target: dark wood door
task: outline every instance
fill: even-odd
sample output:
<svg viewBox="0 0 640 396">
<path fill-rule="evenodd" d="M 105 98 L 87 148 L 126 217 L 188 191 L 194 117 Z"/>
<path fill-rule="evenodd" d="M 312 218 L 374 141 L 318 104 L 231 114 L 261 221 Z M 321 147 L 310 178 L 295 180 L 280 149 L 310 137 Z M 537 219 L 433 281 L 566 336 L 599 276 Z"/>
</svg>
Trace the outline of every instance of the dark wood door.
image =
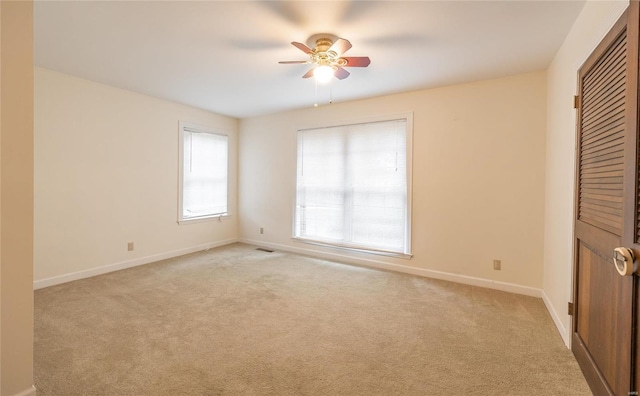
<svg viewBox="0 0 640 396">
<path fill-rule="evenodd" d="M 639 258 L 638 195 L 637 126 L 638 108 L 638 2 L 632 1 L 629 7 L 579 71 L 576 211 L 575 228 L 574 305 L 572 349 L 594 394 L 599 395 L 631 395 L 637 390 L 636 377 L 636 291 L 637 275 L 621 276 L 613 263 L 614 249 L 618 247 L 631 248 Z"/>
</svg>

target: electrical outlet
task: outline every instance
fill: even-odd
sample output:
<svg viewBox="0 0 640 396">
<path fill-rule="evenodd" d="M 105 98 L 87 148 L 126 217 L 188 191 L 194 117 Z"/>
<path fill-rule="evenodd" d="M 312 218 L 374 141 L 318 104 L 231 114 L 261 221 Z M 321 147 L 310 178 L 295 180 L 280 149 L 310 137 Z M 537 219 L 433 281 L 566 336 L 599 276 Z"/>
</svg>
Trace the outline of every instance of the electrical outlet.
<svg viewBox="0 0 640 396">
<path fill-rule="evenodd" d="M 133 251 L 134 249 L 134 242 L 128 242 L 127 249 L 129 251 Z"/>
<path fill-rule="evenodd" d="M 493 260 L 493 269 L 496 270 L 501 270 L 501 260 Z"/>
<path fill-rule="evenodd" d="M 264 228 L 261 227 L 260 230 L 260 234 L 264 234 Z"/>
</svg>

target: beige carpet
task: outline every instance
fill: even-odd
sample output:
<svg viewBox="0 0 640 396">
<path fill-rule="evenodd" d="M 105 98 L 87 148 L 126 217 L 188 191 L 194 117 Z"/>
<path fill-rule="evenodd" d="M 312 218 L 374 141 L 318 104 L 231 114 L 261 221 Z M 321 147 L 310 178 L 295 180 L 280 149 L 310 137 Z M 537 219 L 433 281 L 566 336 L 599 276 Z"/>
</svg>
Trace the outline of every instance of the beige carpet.
<svg viewBox="0 0 640 396">
<path fill-rule="evenodd" d="M 237 244 L 40 290 L 35 292 L 35 382 L 39 396 L 69 395 L 591 395 L 571 352 L 566 349 L 540 299 L 419 277 L 360 268 L 287 253 L 256 251 L 254 246 Z"/>
</svg>

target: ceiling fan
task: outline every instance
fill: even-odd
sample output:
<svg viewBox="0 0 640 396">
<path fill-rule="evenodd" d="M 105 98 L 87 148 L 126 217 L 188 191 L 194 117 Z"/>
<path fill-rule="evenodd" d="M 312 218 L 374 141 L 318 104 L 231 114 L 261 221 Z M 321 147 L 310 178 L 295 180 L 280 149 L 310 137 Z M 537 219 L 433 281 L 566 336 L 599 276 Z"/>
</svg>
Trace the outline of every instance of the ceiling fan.
<svg viewBox="0 0 640 396">
<path fill-rule="evenodd" d="M 297 42 L 291 42 L 292 45 L 309 55 L 309 59 L 302 61 L 280 61 L 279 64 L 311 64 L 316 65 L 301 77 L 308 78 L 313 76 L 320 82 L 327 82 L 334 76 L 341 80 L 346 78 L 351 74 L 343 67 L 367 67 L 370 63 L 369 57 L 343 57 L 342 55 L 352 47 L 351 43 L 347 40 L 342 38 L 332 39 L 323 35 L 315 41 L 315 48 L 311 49 L 307 45 Z"/>
</svg>

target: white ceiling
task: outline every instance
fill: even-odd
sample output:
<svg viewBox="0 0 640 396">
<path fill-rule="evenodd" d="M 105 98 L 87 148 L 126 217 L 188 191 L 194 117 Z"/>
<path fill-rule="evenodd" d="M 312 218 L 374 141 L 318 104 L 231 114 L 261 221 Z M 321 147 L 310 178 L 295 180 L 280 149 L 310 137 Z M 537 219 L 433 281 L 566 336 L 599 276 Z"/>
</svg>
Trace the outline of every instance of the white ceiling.
<svg viewBox="0 0 640 396">
<path fill-rule="evenodd" d="M 327 103 L 330 96 L 336 102 L 517 74 L 546 68 L 584 5 L 583 1 L 377 1 L 220 1 L 198 2 L 176 1 L 139 2 L 111 1 L 36 1 L 34 7 L 35 65 L 91 80 L 182 103 L 230 116 L 241 118 Z M 347 56 L 370 56 L 372 64 L 367 68 L 350 68 L 351 77 L 316 89 L 313 79 L 301 79 L 309 65 L 280 65 L 279 60 L 306 60 L 305 54 L 289 44 L 292 40 L 306 43 L 310 36 L 324 32 L 348 39 L 353 45 Z"/>
</svg>

